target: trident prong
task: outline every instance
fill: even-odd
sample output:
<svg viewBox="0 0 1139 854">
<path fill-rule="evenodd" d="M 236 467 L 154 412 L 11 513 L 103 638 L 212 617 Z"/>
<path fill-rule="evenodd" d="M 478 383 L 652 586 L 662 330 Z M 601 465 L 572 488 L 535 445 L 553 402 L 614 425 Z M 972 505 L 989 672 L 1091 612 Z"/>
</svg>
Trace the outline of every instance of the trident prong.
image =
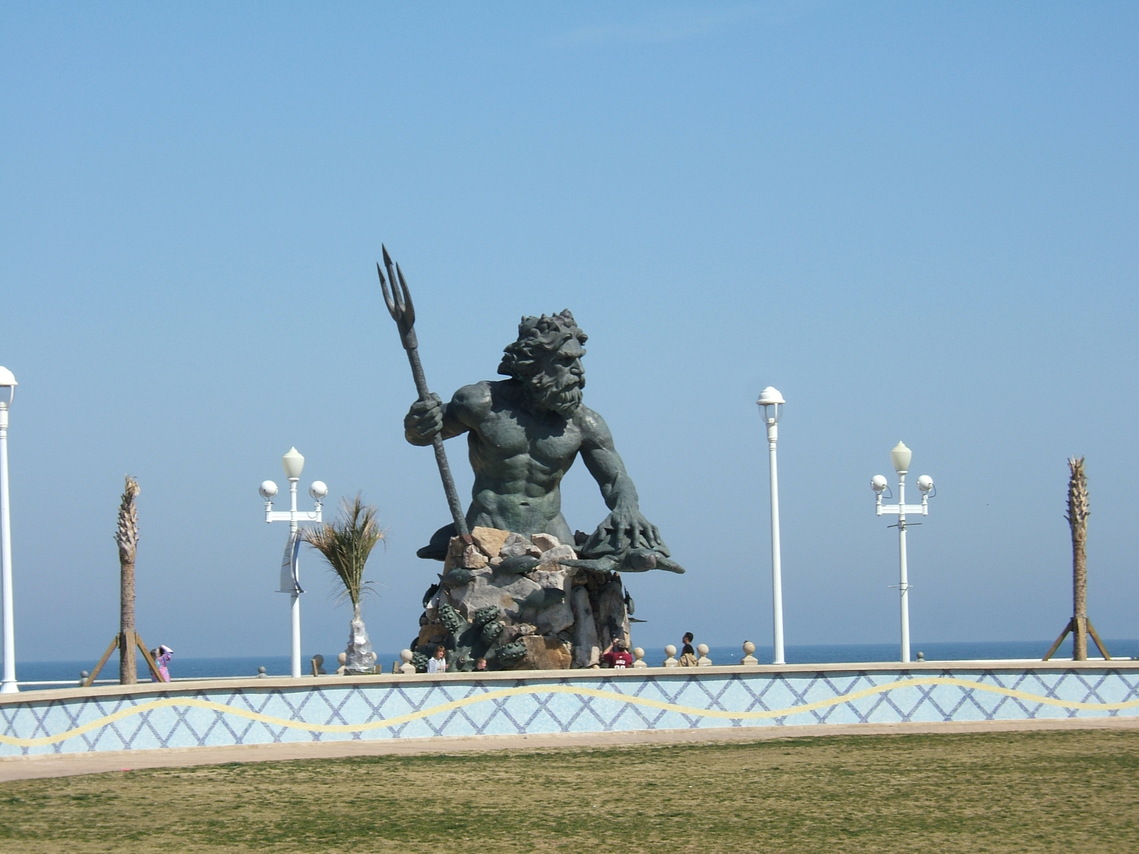
<svg viewBox="0 0 1139 854">
<path fill-rule="evenodd" d="M 379 264 L 376 265 L 386 305 L 399 330 L 405 349 L 417 348 L 417 343 L 414 328 L 415 310 L 406 281 L 398 264 L 394 264 L 385 246 L 382 246 L 383 259 L 392 283 L 391 290 Z"/>
<path fill-rule="evenodd" d="M 398 264 L 394 264 L 386 248 L 382 245 L 383 260 L 392 284 L 391 290 L 380 266 L 376 265 L 386 305 L 399 330 L 402 344 L 407 354 L 416 387 L 420 400 L 427 400 L 431 397 L 417 349 L 417 337 L 414 329 L 415 311 L 407 283 Z M 442 436 L 437 433 L 432 440 L 437 465 L 457 532 L 461 536 L 469 540 L 469 532 L 446 456 Z"/>
</svg>

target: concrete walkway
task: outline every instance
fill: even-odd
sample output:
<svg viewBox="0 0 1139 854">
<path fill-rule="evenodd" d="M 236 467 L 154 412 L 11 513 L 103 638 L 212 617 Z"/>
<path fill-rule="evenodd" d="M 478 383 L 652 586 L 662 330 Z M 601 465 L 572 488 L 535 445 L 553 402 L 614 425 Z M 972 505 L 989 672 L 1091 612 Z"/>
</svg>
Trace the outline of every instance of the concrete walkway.
<svg viewBox="0 0 1139 854">
<path fill-rule="evenodd" d="M 1125 729 L 1139 730 L 1139 717 L 1108 717 L 1104 718 L 1022 721 L 832 725 L 706 729 L 578 734 L 548 734 L 521 736 L 482 736 L 465 738 L 395 739 L 343 742 L 292 743 L 212 748 L 207 747 L 137 751 L 113 751 L 85 754 L 52 754 L 33 756 L 0 757 L 0 782 L 157 768 L 254 762 L 503 750 L 578 749 L 624 746 L 705 743 L 750 742 L 790 738 L 937 733 L 985 733 L 990 732 Z"/>
</svg>

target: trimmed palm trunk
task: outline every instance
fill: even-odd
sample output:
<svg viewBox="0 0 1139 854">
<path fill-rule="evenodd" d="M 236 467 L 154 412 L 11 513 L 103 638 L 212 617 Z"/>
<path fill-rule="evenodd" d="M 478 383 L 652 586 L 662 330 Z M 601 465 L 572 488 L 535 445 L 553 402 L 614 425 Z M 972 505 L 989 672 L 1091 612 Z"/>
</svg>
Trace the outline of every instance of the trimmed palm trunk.
<svg viewBox="0 0 1139 854">
<path fill-rule="evenodd" d="M 1068 459 L 1070 474 L 1068 492 L 1068 511 L 1065 517 L 1070 524 L 1073 553 L 1073 614 L 1065 628 L 1044 657 L 1045 662 L 1057 651 L 1069 633 L 1073 635 L 1073 660 L 1080 661 L 1087 660 L 1087 647 L 1089 635 L 1106 661 L 1112 659 L 1087 613 L 1087 573 L 1086 556 L 1087 522 L 1091 512 L 1083 457 Z"/>
<path fill-rule="evenodd" d="M 137 544 L 139 538 L 136 501 L 140 491 L 137 481 L 127 475 L 118 515 L 118 522 L 115 537 L 119 554 L 121 583 L 120 600 L 120 631 L 118 644 L 120 663 L 120 684 L 137 684 L 135 604 L 135 567 Z"/>
<path fill-rule="evenodd" d="M 344 594 L 353 606 L 345 668 L 348 673 L 368 673 L 374 671 L 376 659 L 361 614 L 361 602 L 370 582 L 364 581 L 365 566 L 374 547 L 385 536 L 376 519 L 377 511 L 375 507 L 363 505 L 358 494 L 353 501 L 343 501 L 340 517 L 335 521 L 305 531 L 304 538 L 323 555 L 344 587 Z"/>
<path fill-rule="evenodd" d="M 1087 529 L 1090 506 L 1083 457 L 1068 459 L 1070 474 L 1068 490 L 1068 511 L 1066 517 L 1070 525 L 1073 556 L 1073 618 L 1072 622 L 1073 644 L 1073 660 L 1082 661 L 1087 660 L 1088 622 L 1087 609 L 1087 580 L 1086 549 Z"/>
</svg>

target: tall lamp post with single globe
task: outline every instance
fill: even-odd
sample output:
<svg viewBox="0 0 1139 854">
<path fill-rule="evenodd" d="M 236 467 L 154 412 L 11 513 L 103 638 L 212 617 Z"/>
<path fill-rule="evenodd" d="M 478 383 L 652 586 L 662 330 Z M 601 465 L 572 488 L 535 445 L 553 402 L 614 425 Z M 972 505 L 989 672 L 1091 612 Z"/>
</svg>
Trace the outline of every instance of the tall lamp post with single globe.
<svg viewBox="0 0 1139 854">
<path fill-rule="evenodd" d="M 0 594 L 2 598 L 3 645 L 3 666 L 0 693 L 15 693 L 19 691 L 15 673 L 13 589 L 12 584 L 8 458 L 7 449 L 8 415 L 17 382 L 12 372 L 0 365 Z"/>
<path fill-rule="evenodd" d="M 278 492 L 277 484 L 270 480 L 263 481 L 258 491 L 265 501 L 265 522 L 287 521 L 291 525 L 282 566 L 282 581 L 280 592 L 291 593 L 292 642 L 291 647 L 291 676 L 298 679 L 301 675 L 301 649 L 300 594 L 304 592 L 299 583 L 298 559 L 300 540 L 299 522 L 304 521 L 322 523 L 322 502 L 329 489 L 322 481 L 313 481 L 308 492 L 316 504 L 313 511 L 298 511 L 297 502 L 298 485 L 304 464 L 304 458 L 293 446 L 282 458 L 283 468 L 289 481 L 290 511 L 272 511 L 273 498 Z"/>
<path fill-rule="evenodd" d="M 883 504 L 883 494 L 888 485 L 885 476 L 875 474 L 870 485 L 876 494 L 876 515 L 893 514 L 898 515 L 900 575 L 899 583 L 901 635 L 901 662 L 910 662 L 909 594 L 906 535 L 907 525 L 921 523 L 907 523 L 906 514 L 928 515 L 928 500 L 934 487 L 932 479 L 927 475 L 920 476 L 916 482 L 922 496 L 920 504 L 905 504 L 905 482 L 912 456 L 911 450 L 900 441 L 891 451 L 891 460 L 899 478 L 897 504 Z"/>
<path fill-rule="evenodd" d="M 773 614 L 773 664 L 781 665 L 785 663 L 784 649 L 779 508 L 777 456 L 778 423 L 785 400 L 777 389 L 769 386 L 763 389 L 757 401 L 767 428 L 769 456 L 772 566 Z"/>
</svg>

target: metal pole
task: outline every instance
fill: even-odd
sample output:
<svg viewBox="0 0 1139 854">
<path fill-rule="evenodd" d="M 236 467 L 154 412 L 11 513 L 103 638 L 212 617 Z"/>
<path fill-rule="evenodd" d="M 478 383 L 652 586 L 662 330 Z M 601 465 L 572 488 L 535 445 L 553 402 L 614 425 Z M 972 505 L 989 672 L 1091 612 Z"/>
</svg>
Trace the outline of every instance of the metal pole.
<svg viewBox="0 0 1139 854">
<path fill-rule="evenodd" d="M 0 406 L 0 553 L 3 607 L 3 671 L 0 693 L 15 693 L 19 691 L 15 673 L 13 592 L 12 583 L 8 458 L 7 449 L 8 411 L 7 405 Z"/>
<path fill-rule="evenodd" d="M 900 578 L 899 584 L 900 598 L 901 646 L 901 662 L 906 663 L 910 662 L 910 640 L 908 594 L 908 574 L 907 561 L 905 503 L 905 471 L 900 471 L 899 476 L 899 544 Z"/>
<path fill-rule="evenodd" d="M 932 478 L 926 475 L 918 477 L 916 483 L 922 497 L 920 504 L 910 505 L 905 504 L 905 482 L 912 455 L 910 450 L 900 441 L 891 452 L 892 461 L 899 478 L 898 504 L 883 504 L 882 497 L 888 486 L 886 478 L 876 474 L 871 481 L 871 486 L 876 495 L 876 514 L 880 516 L 885 513 L 898 515 L 899 543 L 899 591 L 901 634 L 901 662 L 908 663 L 910 659 L 909 594 L 906 535 L 907 526 L 906 513 L 928 515 L 928 499 L 934 487 Z"/>
<path fill-rule="evenodd" d="M 262 482 L 259 491 L 265 502 L 265 523 L 288 521 L 290 526 L 288 544 L 281 568 L 282 575 L 280 592 L 288 592 L 291 596 L 291 621 L 292 627 L 291 650 L 291 677 L 301 678 L 301 649 L 300 594 L 304 592 L 299 583 L 299 559 L 295 550 L 298 544 L 300 521 L 309 521 L 318 523 L 322 522 L 322 502 L 328 491 L 327 485 L 320 481 L 314 481 L 308 491 L 315 502 L 315 510 L 302 514 L 298 512 L 297 501 L 298 484 L 304 465 L 304 457 L 293 447 L 281 458 L 290 489 L 290 509 L 286 511 L 272 511 L 272 502 L 278 491 L 276 484 L 268 480 Z"/>
<path fill-rule="evenodd" d="M 297 560 L 297 576 L 291 601 L 291 621 L 292 625 L 291 646 L 291 677 L 296 678 L 301 678 L 301 628 L 300 605 L 299 574 L 299 559 Z M 293 542 L 298 530 L 297 494 L 299 478 L 290 477 L 290 542 Z"/>
<path fill-rule="evenodd" d="M 777 454 L 778 425 L 776 419 L 768 419 L 767 427 L 769 447 L 771 522 L 773 610 L 773 664 L 781 665 L 785 663 L 784 645 L 781 566 Z"/>
</svg>

